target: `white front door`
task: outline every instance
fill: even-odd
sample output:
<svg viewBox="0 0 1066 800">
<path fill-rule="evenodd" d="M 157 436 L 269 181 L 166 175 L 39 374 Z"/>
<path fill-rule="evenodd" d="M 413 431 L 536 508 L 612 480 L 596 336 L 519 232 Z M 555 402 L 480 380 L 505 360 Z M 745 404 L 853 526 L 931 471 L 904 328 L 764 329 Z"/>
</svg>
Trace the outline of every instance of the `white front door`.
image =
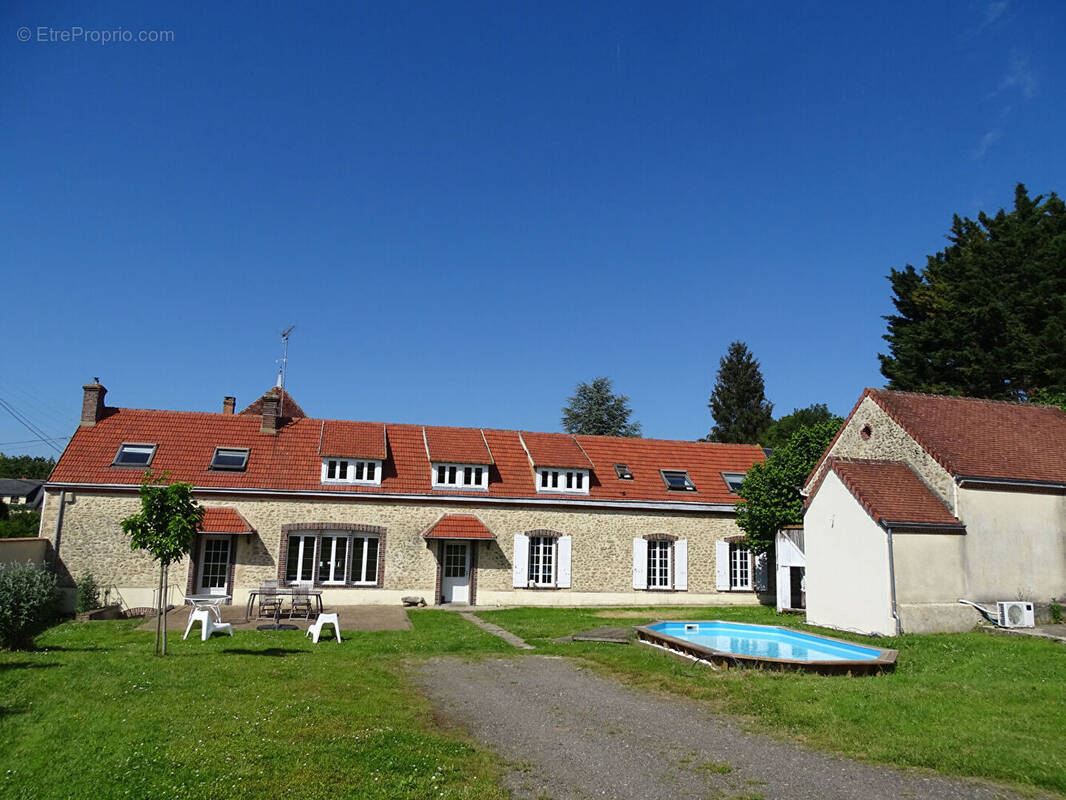
<svg viewBox="0 0 1066 800">
<path fill-rule="evenodd" d="M 442 581 L 441 586 L 442 602 L 470 603 L 470 547 L 467 541 L 451 542 L 446 541 L 443 545 Z"/>
<path fill-rule="evenodd" d="M 231 555 L 231 536 L 204 536 L 201 545 L 202 549 L 197 592 L 201 594 L 223 595 L 227 594 L 227 586 L 229 567 Z"/>
</svg>

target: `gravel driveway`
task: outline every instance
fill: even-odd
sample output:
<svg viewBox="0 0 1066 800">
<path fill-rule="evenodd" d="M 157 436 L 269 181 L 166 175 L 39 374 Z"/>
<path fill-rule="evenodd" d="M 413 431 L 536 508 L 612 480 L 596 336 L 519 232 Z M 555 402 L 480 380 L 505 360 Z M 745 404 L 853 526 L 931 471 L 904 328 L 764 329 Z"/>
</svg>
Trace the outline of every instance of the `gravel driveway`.
<svg viewBox="0 0 1066 800">
<path fill-rule="evenodd" d="M 578 662 L 556 657 L 529 656 L 520 658 L 467 661 L 442 657 L 418 665 L 414 676 L 439 713 L 499 753 L 512 767 L 504 782 L 517 798 L 606 798 L 652 800 L 682 798 L 899 798 L 976 799 L 1017 797 L 987 785 L 868 765 L 741 731 L 732 721 L 689 701 L 645 693 L 601 677 Z"/>
</svg>

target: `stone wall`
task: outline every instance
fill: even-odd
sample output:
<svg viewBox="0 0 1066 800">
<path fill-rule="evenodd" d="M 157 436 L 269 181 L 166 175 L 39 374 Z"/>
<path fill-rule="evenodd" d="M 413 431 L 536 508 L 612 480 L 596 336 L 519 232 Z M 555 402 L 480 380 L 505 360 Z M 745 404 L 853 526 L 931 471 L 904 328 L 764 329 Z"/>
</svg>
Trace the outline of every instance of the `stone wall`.
<svg viewBox="0 0 1066 800">
<path fill-rule="evenodd" d="M 560 596 L 547 601 L 544 593 L 571 598 L 565 602 L 630 602 L 634 596 L 660 601 L 665 595 L 662 591 L 634 592 L 632 581 L 633 539 L 660 532 L 688 540 L 688 592 L 668 592 L 671 602 L 757 602 L 754 593 L 719 593 L 715 588 L 715 541 L 740 534 L 732 514 L 716 512 L 670 512 L 487 504 L 483 505 L 318 498 L 261 498 L 213 495 L 198 497 L 201 504 L 236 507 L 257 533 L 235 537 L 234 602 L 239 602 L 264 580 L 279 578 L 282 526 L 297 523 L 353 523 L 386 528 L 383 587 L 329 589 L 326 603 L 394 602 L 402 594 L 420 594 L 432 602 L 437 572 L 436 547 L 421 535 L 445 513 L 475 514 L 497 536 L 496 542 L 478 543 L 476 584 L 479 598 L 507 597 L 507 602 L 560 603 Z M 76 577 L 91 570 L 100 583 L 120 587 L 127 596 L 133 589 L 150 591 L 158 580 L 153 561 L 142 552 L 132 552 L 118 522 L 139 509 L 137 495 L 69 490 L 58 554 L 68 574 Z M 514 535 L 537 529 L 551 529 L 572 537 L 572 589 L 514 589 L 511 584 Z M 50 490 L 41 531 L 54 541 L 59 492 Z M 170 583 L 185 587 L 187 564 L 172 570 Z"/>
<path fill-rule="evenodd" d="M 828 455 L 844 457 L 901 461 L 908 464 L 954 513 L 954 481 L 951 475 L 870 397 L 865 397 L 831 448 Z M 816 481 L 818 475 L 814 475 L 806 488 L 808 492 Z"/>
</svg>

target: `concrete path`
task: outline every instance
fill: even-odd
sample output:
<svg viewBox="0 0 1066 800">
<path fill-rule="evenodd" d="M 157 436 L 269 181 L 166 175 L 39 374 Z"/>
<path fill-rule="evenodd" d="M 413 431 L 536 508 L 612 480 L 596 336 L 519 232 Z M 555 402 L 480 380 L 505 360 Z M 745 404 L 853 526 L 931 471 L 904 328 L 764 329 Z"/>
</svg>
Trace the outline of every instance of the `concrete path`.
<svg viewBox="0 0 1066 800">
<path fill-rule="evenodd" d="M 483 630 L 500 638 L 519 649 L 531 650 L 535 648 L 516 635 L 494 624 L 484 621 L 473 613 L 468 611 L 463 611 L 459 614 L 464 618 Z"/>
<path fill-rule="evenodd" d="M 927 798 L 939 800 L 986 800 L 1018 797 L 989 785 L 864 764 L 845 758 L 810 751 L 790 743 L 741 731 L 728 717 L 716 715 L 694 702 L 641 692 L 601 677 L 579 663 L 558 657 L 530 656 L 520 658 L 467 661 L 442 657 L 414 666 L 415 679 L 435 705 L 440 716 L 450 720 L 498 752 L 512 767 L 504 782 L 515 798 L 674 800 L 678 798 L 780 798 L 822 800 L 853 798 Z"/>
</svg>

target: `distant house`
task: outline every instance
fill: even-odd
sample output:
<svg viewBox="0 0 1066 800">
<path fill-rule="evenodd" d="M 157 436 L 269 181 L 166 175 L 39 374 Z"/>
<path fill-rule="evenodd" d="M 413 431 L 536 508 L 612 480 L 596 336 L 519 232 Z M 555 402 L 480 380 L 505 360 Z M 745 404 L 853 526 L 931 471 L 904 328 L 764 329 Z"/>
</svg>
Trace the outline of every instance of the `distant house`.
<svg viewBox="0 0 1066 800">
<path fill-rule="evenodd" d="M 963 631 L 979 621 L 973 609 L 956 603 L 961 598 L 987 604 L 1020 599 L 1044 602 L 1066 595 L 1066 413 L 1052 407 L 867 389 L 804 487 L 808 498 L 803 530 L 808 622 L 867 633 Z"/>
<path fill-rule="evenodd" d="M 181 601 L 179 592 L 225 594 L 240 603 L 264 581 L 314 584 L 332 604 L 398 603 L 404 595 L 421 595 L 430 603 L 554 605 L 756 603 L 765 587 L 766 569 L 742 544 L 734 513 L 736 478 L 765 457 L 760 447 L 750 446 L 309 418 L 286 392 L 276 387 L 238 414 L 233 398 L 226 398 L 220 413 L 126 409 L 105 406 L 105 388 L 95 383 L 84 387 L 82 421 L 47 484 L 41 532 L 51 540 L 64 581 L 91 571 L 100 583 L 115 587 L 128 606 L 151 606 L 157 572 L 143 552 L 132 552 L 118 523 L 139 508 L 137 489 L 146 468 L 192 484 L 196 499 L 208 509 L 192 559 L 172 572 L 172 600 Z"/>
<path fill-rule="evenodd" d="M 45 482 L 40 480 L 16 479 L 0 479 L 0 500 L 13 509 L 20 510 L 38 510 L 41 504 L 42 496 L 42 488 Z"/>
</svg>

